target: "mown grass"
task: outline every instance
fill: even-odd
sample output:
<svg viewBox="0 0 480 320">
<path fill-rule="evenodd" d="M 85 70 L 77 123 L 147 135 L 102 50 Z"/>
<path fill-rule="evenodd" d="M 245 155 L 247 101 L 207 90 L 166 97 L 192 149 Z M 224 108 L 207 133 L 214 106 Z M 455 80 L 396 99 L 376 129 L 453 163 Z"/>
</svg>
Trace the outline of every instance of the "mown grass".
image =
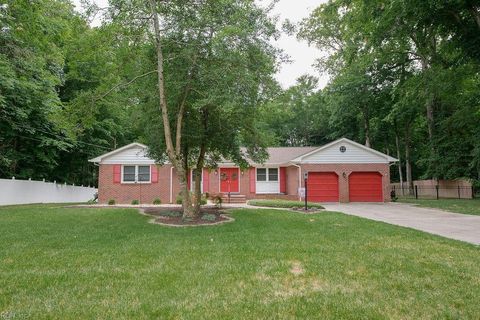
<svg viewBox="0 0 480 320">
<path fill-rule="evenodd" d="M 305 203 L 301 201 L 284 200 L 278 199 L 260 199 L 256 200 L 249 200 L 248 203 L 249 205 L 263 207 L 286 208 L 293 208 L 295 207 L 300 208 L 304 207 Z M 324 209 L 322 208 L 324 207 L 317 203 L 309 202 L 308 201 L 307 206 L 311 208 L 315 208 Z"/>
<path fill-rule="evenodd" d="M 70 209 L 45 205 L 0 208 L 0 319 L 153 319 L 274 319 L 360 319 L 426 319 L 453 318 L 478 319 L 480 315 L 480 249 L 475 246 L 408 229 L 336 213 L 325 212 L 314 215 L 300 215 L 286 211 L 241 209 L 231 212 L 236 222 L 219 226 L 191 228 L 171 228 L 147 223 L 149 218 L 138 214 L 134 209 Z"/>
<path fill-rule="evenodd" d="M 426 200 L 422 199 L 398 199 L 399 202 L 413 203 L 422 207 L 437 208 L 447 211 L 458 213 L 474 215 L 480 215 L 480 199 L 438 199 L 440 200 L 430 199 Z"/>
</svg>

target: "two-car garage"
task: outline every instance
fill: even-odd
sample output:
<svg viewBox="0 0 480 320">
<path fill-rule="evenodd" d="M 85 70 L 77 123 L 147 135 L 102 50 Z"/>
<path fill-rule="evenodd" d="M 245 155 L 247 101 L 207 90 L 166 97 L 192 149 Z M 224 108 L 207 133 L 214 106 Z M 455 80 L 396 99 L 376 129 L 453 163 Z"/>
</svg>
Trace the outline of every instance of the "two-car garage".
<svg viewBox="0 0 480 320">
<path fill-rule="evenodd" d="M 382 175 L 378 172 L 360 172 L 353 172 L 348 175 L 348 200 L 351 202 L 383 202 L 384 197 L 383 192 Z M 338 202 L 340 198 L 339 177 L 336 172 L 308 172 L 307 187 L 308 201 L 317 202 Z"/>
</svg>

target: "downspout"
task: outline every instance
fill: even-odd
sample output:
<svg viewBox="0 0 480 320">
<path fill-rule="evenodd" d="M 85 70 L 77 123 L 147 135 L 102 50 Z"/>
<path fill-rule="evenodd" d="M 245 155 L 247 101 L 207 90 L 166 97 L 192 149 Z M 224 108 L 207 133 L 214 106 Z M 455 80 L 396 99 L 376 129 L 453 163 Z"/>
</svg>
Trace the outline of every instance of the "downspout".
<svg viewBox="0 0 480 320">
<path fill-rule="evenodd" d="M 298 165 L 291 162 L 292 165 L 298 168 L 298 185 L 297 192 L 299 200 L 300 201 L 302 200 L 298 191 L 299 188 L 301 188 L 301 167 Z"/>
<path fill-rule="evenodd" d="M 173 203 L 173 171 L 174 167 L 172 165 L 170 175 L 170 203 Z"/>
</svg>

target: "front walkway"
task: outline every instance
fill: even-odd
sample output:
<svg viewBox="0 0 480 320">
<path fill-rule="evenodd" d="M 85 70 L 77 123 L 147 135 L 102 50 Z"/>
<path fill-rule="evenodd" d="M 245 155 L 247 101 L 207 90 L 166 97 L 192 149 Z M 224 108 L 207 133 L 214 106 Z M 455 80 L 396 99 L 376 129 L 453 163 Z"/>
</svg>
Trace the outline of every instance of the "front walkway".
<svg viewBox="0 0 480 320">
<path fill-rule="evenodd" d="M 411 228 L 438 235 L 449 238 L 463 241 L 478 245 L 480 245 L 480 216 L 468 215 L 448 212 L 437 209 L 429 208 L 423 208 L 409 204 L 397 203 L 350 203 L 346 204 L 338 203 L 333 204 L 321 204 L 329 211 L 335 211 L 366 218 L 387 223 Z"/>
</svg>

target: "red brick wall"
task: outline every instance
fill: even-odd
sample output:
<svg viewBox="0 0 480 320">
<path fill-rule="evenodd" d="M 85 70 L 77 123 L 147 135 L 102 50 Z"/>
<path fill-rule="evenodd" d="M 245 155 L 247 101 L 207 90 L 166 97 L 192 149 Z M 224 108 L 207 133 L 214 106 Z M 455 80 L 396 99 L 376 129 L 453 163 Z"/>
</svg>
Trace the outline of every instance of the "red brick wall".
<svg viewBox="0 0 480 320">
<path fill-rule="evenodd" d="M 113 183 L 113 169 L 114 165 L 108 164 L 101 164 L 99 167 L 99 185 L 98 189 L 99 203 L 107 203 L 111 198 L 118 204 L 130 204 L 134 200 L 138 200 L 142 203 L 152 203 L 155 198 L 160 198 L 163 203 L 169 203 L 170 191 L 170 166 L 158 166 L 158 183 L 140 184 L 129 184 Z"/>
<path fill-rule="evenodd" d="M 143 203 L 152 203 L 155 198 L 160 198 L 163 203 L 170 203 L 170 185 L 171 165 L 158 166 L 158 172 L 159 176 L 158 183 L 142 184 L 127 184 L 113 183 L 113 165 L 101 164 L 99 168 L 99 203 L 107 203 L 110 199 L 114 199 L 118 204 L 130 204 L 132 200 L 136 199 Z M 340 202 L 349 202 L 348 187 L 348 177 L 351 172 L 356 171 L 362 171 L 381 172 L 383 181 L 383 193 L 385 202 L 390 200 L 389 187 L 390 183 L 389 168 L 389 164 L 315 164 L 313 165 L 301 165 L 302 169 L 301 174 L 301 184 L 303 188 L 303 172 L 308 171 L 317 171 L 336 172 L 339 177 L 339 182 Z M 286 170 L 286 195 L 276 195 L 256 194 L 250 192 L 249 174 L 248 170 L 240 173 L 240 194 L 245 195 L 247 199 L 262 198 L 278 198 L 296 200 L 298 199 L 298 168 L 294 166 L 289 166 Z M 209 190 L 203 190 L 212 194 L 219 194 L 219 171 L 211 170 L 209 174 L 210 179 Z M 175 170 L 173 168 L 173 201 L 174 203 L 180 190 Z"/>
</svg>

